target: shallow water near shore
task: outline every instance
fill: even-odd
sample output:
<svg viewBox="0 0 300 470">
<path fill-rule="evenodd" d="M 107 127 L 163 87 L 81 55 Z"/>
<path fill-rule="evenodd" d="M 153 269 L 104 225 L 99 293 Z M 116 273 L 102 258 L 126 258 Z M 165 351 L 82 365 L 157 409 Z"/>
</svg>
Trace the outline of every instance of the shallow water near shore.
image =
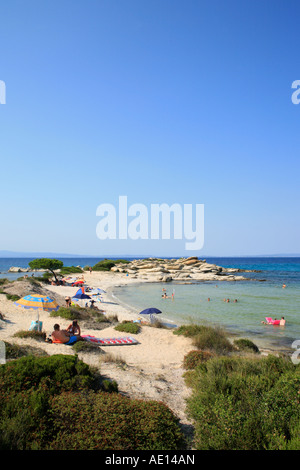
<svg viewBox="0 0 300 470">
<path fill-rule="evenodd" d="M 214 261 L 223 266 L 234 267 L 259 270 L 259 273 L 240 273 L 250 279 L 245 281 L 237 281 L 201 282 L 188 284 L 170 283 L 142 283 L 137 286 L 115 288 L 114 293 L 119 301 L 129 307 L 136 313 L 148 307 L 156 307 L 163 312 L 157 316 L 162 322 L 175 325 L 194 322 L 199 324 L 216 325 L 224 328 L 231 334 L 251 339 L 260 347 L 281 350 L 291 350 L 293 341 L 300 340 L 300 316 L 299 312 L 300 298 L 300 258 L 290 259 L 275 259 L 245 259 L 225 260 L 218 259 Z M 270 317 L 280 319 L 284 315 L 287 324 L 283 327 L 262 324 L 266 317 Z M 163 287 L 170 298 L 165 299 L 161 298 Z M 174 292 L 174 301 L 171 297 Z M 223 301 L 229 298 L 230 302 Z M 285 284 L 286 288 L 281 287 Z"/>
<path fill-rule="evenodd" d="M 172 283 L 164 286 L 169 297 L 174 291 L 174 299 L 162 299 L 162 285 L 157 283 L 145 284 L 128 287 L 120 287 L 114 290 L 114 294 L 119 301 L 129 307 L 136 313 L 148 307 L 156 307 L 163 313 L 156 316 L 163 322 L 179 325 L 192 322 L 198 324 L 217 325 L 224 328 L 230 333 L 245 337 L 255 341 L 262 346 L 277 349 L 291 348 L 293 341 L 300 338 L 300 322 L 299 313 L 300 289 L 295 287 L 284 289 L 280 286 L 272 286 L 253 281 L 247 281 L 231 282 L 224 281 L 216 283 L 209 283 L 205 282 L 187 285 Z M 283 315 L 286 319 L 286 327 L 264 325 L 260 322 L 267 316 L 280 319 Z M 230 298 L 230 303 L 223 300 Z M 234 299 L 238 300 L 234 304 Z"/>
</svg>

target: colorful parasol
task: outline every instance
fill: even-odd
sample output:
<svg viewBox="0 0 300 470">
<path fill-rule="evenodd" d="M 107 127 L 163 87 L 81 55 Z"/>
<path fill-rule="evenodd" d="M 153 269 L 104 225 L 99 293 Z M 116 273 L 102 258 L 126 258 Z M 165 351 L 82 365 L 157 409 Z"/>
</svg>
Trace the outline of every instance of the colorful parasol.
<svg viewBox="0 0 300 470">
<path fill-rule="evenodd" d="M 19 307 L 27 309 L 42 310 L 50 312 L 52 311 L 56 311 L 59 309 L 59 305 L 56 302 L 56 301 L 47 296 L 33 295 L 28 295 L 14 302 L 15 305 Z"/>
</svg>

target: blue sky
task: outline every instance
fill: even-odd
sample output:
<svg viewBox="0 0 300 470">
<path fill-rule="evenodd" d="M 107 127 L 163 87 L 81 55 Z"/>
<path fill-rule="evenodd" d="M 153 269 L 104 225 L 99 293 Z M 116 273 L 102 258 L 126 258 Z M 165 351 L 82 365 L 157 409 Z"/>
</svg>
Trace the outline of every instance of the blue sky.
<svg viewBox="0 0 300 470">
<path fill-rule="evenodd" d="M 92 255 L 227 256 L 300 252 L 299 202 L 300 106 L 292 103 L 292 81 L 300 79 L 299 56 L 300 37 L 299 26 L 300 5 L 298 1 L 270 0 L 241 1 L 237 0 L 75 0 L 11 0 L 1 5 L 0 53 L 0 79 L 6 83 L 6 105 L 0 104 L 1 208 L 0 250 L 73 253 Z M 96 235 L 98 204 L 109 203 L 118 207 L 118 197 L 126 194 L 129 204 L 205 204 L 205 243 L 199 252 L 185 250 L 185 240 L 99 240 Z"/>
</svg>

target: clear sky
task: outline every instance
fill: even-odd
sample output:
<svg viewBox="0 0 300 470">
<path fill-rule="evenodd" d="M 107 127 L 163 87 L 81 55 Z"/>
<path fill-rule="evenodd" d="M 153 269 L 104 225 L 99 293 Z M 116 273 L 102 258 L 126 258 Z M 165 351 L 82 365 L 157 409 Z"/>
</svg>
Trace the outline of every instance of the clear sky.
<svg viewBox="0 0 300 470">
<path fill-rule="evenodd" d="M 6 104 L 0 104 L 1 205 L 0 250 L 72 253 L 102 256 L 111 255 L 221 256 L 300 253 L 300 228 L 299 213 L 300 191 L 300 106 L 292 103 L 292 82 L 300 79 L 299 55 L 300 45 L 300 4 L 298 0 L 70 0 L 10 0 L 1 4 L 0 45 L 0 79 L 6 83 Z M 118 197 L 126 194 L 129 204 L 205 204 L 204 247 L 198 252 L 185 250 L 185 240 L 98 240 L 96 208 L 103 203 L 111 203 L 118 209 Z"/>
</svg>

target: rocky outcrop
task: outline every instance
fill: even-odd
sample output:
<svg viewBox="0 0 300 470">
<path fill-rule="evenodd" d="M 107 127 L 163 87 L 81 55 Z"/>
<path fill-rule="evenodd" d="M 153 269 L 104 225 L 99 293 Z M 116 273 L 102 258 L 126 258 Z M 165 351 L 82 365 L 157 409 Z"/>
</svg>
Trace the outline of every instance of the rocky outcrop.
<svg viewBox="0 0 300 470">
<path fill-rule="evenodd" d="M 34 270 L 30 268 L 26 268 L 16 267 L 13 266 L 9 268 L 8 272 L 11 273 L 19 273 L 36 272 L 43 272 L 46 270 L 44 269 L 34 269 Z"/>
<path fill-rule="evenodd" d="M 188 257 L 190 258 L 172 259 L 163 259 L 153 258 L 134 260 L 126 264 L 123 263 L 117 264 L 110 270 L 117 273 L 126 273 L 130 276 L 136 279 L 147 279 L 154 282 L 187 281 L 214 281 L 225 280 L 229 281 L 244 280 L 246 279 L 240 275 L 236 276 L 232 274 L 239 271 L 238 269 L 226 268 L 208 263 L 204 260 L 198 259 L 198 257 Z"/>
</svg>

